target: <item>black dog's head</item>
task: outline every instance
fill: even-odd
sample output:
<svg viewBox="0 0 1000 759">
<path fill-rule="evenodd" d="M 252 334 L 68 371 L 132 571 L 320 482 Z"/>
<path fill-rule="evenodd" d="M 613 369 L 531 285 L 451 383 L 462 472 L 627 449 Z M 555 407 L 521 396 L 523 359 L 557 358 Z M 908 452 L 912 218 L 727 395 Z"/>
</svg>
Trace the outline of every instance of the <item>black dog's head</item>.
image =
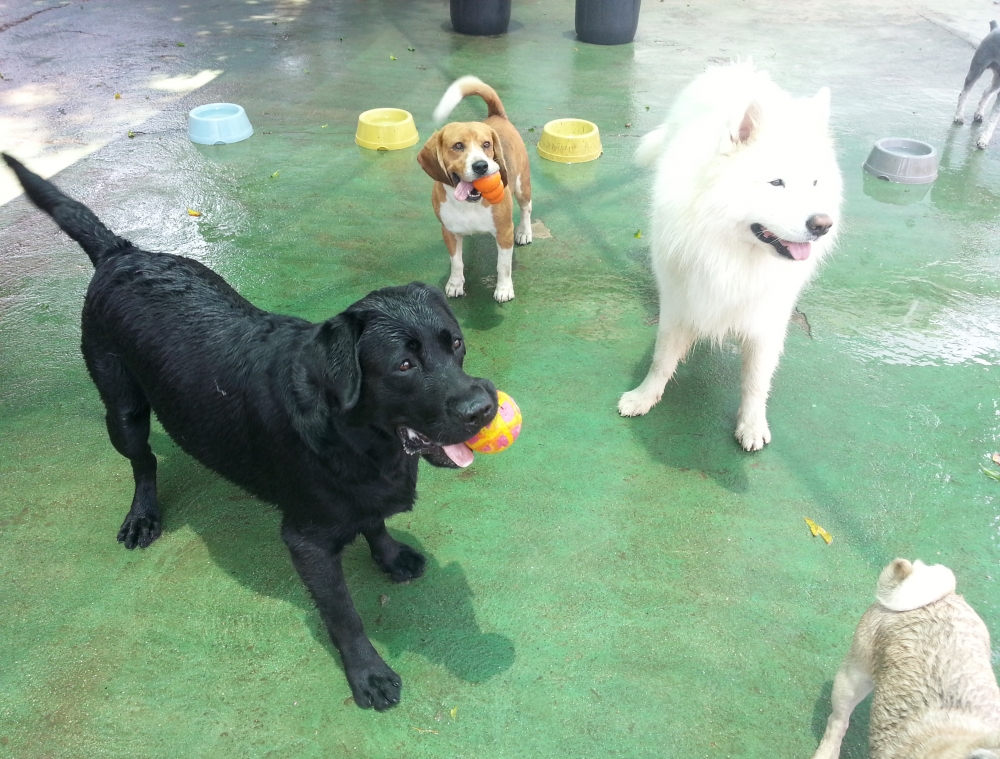
<svg viewBox="0 0 1000 759">
<path fill-rule="evenodd" d="M 497 391 L 489 380 L 468 376 L 462 369 L 466 350 L 462 332 L 442 293 L 421 283 L 376 290 L 323 325 L 326 359 L 325 384 L 331 397 L 331 410 L 345 415 L 350 424 L 371 426 L 398 436 L 406 453 L 422 456 L 436 466 L 463 467 L 472 461 L 472 452 L 462 444 L 494 418 L 497 410 Z"/>
</svg>

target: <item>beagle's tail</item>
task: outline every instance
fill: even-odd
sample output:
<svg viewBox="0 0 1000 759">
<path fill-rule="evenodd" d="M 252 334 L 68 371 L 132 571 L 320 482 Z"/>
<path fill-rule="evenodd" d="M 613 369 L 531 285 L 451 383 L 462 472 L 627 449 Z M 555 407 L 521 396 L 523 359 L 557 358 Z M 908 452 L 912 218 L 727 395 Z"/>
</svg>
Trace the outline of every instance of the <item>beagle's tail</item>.
<svg viewBox="0 0 1000 759">
<path fill-rule="evenodd" d="M 132 244 L 109 230 L 94 214 L 91 210 L 63 193 L 51 183 L 29 170 L 14 158 L 4 153 L 2 158 L 17 176 L 28 198 L 41 210 L 51 216 L 61 229 L 82 247 L 96 268 L 101 262 L 114 255 L 132 249 Z"/>
<path fill-rule="evenodd" d="M 498 95 L 494 89 L 474 76 L 463 76 L 450 85 L 435 109 L 433 117 L 436 122 L 443 122 L 462 99 L 470 95 L 478 95 L 485 101 L 488 107 L 488 116 L 497 116 L 506 119 L 506 112 Z"/>
<path fill-rule="evenodd" d="M 898 612 L 914 610 L 930 604 L 954 592 L 956 588 L 956 578 L 950 569 L 942 565 L 925 565 L 921 560 L 916 560 L 912 563 L 905 559 L 897 558 L 882 571 L 879 578 L 876 591 L 876 599 L 885 608 Z"/>
</svg>

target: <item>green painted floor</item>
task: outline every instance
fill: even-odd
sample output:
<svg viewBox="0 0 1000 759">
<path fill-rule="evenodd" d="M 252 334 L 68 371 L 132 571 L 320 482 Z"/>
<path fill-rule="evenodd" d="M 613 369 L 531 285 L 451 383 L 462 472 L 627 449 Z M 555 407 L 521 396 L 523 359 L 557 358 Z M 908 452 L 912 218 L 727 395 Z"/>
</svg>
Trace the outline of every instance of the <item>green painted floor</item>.
<svg viewBox="0 0 1000 759">
<path fill-rule="evenodd" d="M 376 647 L 405 680 L 402 705 L 382 715 L 354 707 L 335 653 L 279 539 L 277 514 L 193 462 L 155 428 L 165 533 L 150 549 L 130 553 L 114 540 L 132 493 L 131 470 L 106 439 L 102 408 L 79 355 L 79 311 L 91 268 L 82 252 L 21 197 L 0 206 L 0 758 L 85 757 L 471 757 L 809 757 L 823 732 L 833 675 L 882 566 L 898 555 L 952 566 L 965 596 L 998 634 L 1000 485 L 979 472 L 1000 445 L 1000 136 L 986 153 L 973 150 L 975 130 L 949 124 L 973 48 L 959 23 L 904 2 L 645 1 L 635 44 L 605 49 L 575 41 L 572 0 L 515 1 L 511 30 L 501 39 L 453 35 L 446 2 L 373 0 L 157 2 L 5 0 L 0 6 L 0 146 L 48 173 L 134 243 L 202 259 L 261 307 L 320 321 L 377 287 L 417 280 L 443 286 L 448 264 L 415 148 L 383 155 L 352 143 L 358 112 L 385 104 L 411 110 L 425 139 L 433 107 L 451 79 L 472 72 L 496 87 L 531 152 L 535 216 L 552 234 L 516 251 L 516 300 L 501 307 L 492 300 L 495 247 L 485 236 L 466 245 L 468 296 L 453 303 L 469 343 L 468 369 L 513 394 L 524 412 L 525 430 L 516 446 L 461 473 L 424 468 L 417 509 L 390 522 L 390 529 L 428 554 L 429 571 L 417 582 L 396 587 L 375 568 L 362 544 L 346 553 L 349 586 Z M 840 249 L 799 303 L 812 333 L 792 325 L 769 408 L 773 443 L 759 454 L 744 454 L 733 439 L 740 364 L 734 348 L 698 348 L 649 416 L 626 421 L 615 414 L 616 397 L 642 379 L 652 351 L 656 300 L 645 237 L 649 177 L 630 162 L 638 137 L 659 123 L 678 90 L 707 64 L 749 54 L 785 88 L 803 96 L 829 84 L 847 194 Z M 941 176 L 928 194 L 905 206 L 867 196 L 860 166 L 875 139 L 896 134 L 927 140 L 943 151 Z M 585 166 L 547 164 L 533 151 L 544 122 L 563 115 L 591 119 L 602 129 L 604 156 Z M 251 140 L 222 148 L 197 148 L 185 138 L 186 110 L 214 100 L 241 103 L 258 130 Z M 860 708 L 843 756 L 866 757 L 867 709 Z M 986 31 L 993 4 L 962 0 L 960 9 Z M 833 533 L 832 546 L 811 537 L 802 517 L 810 517 Z M 454 116 L 478 119 L 485 109 L 469 101 Z"/>
</svg>

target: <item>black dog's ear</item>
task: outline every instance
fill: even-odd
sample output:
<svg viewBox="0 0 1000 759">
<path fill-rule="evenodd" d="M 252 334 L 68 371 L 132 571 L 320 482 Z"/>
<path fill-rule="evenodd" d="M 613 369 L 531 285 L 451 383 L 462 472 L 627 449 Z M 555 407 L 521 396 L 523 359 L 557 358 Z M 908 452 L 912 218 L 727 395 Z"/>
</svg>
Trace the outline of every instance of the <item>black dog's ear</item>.
<svg viewBox="0 0 1000 759">
<path fill-rule="evenodd" d="M 324 347 L 323 385 L 336 406 L 334 410 L 344 413 L 351 410 L 358 402 L 361 389 L 362 377 L 357 346 L 364 326 L 356 314 L 343 313 L 324 322 L 320 329 L 318 340 Z"/>
</svg>

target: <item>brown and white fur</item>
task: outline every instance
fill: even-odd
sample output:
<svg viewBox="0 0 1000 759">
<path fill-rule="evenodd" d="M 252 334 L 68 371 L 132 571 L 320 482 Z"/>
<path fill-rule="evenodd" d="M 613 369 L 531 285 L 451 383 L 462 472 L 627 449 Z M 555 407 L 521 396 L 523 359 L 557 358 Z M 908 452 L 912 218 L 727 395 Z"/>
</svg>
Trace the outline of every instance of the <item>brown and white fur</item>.
<svg viewBox="0 0 1000 759">
<path fill-rule="evenodd" d="M 1000 759 L 1000 693 L 992 667 L 989 632 L 981 619 L 963 598 L 956 594 L 953 572 L 941 565 L 928 566 L 919 561 L 896 559 L 880 573 L 875 603 L 862 615 L 849 653 L 836 675 L 832 695 L 832 713 L 814 759 L 837 759 L 852 710 L 874 689 L 869 735 L 870 759 Z"/>
<path fill-rule="evenodd" d="M 483 122 L 450 122 L 433 134 L 418 155 L 418 162 L 427 174 L 436 180 L 432 193 L 432 206 L 442 225 L 442 232 L 451 261 L 451 272 L 444 290 L 449 297 L 465 296 L 465 284 L 462 244 L 465 234 L 488 233 L 495 237 L 498 249 L 497 280 L 493 298 L 502 303 L 513 299 L 512 262 L 514 244 L 525 245 L 532 241 L 530 169 L 527 152 L 520 134 L 507 118 L 504 108 L 495 90 L 471 75 L 457 80 L 448 88 L 434 112 L 435 121 L 443 121 L 463 98 L 470 95 L 479 95 L 488 105 L 488 116 Z M 505 189 L 502 201 L 494 206 L 474 190 L 465 201 L 456 199 L 455 190 L 461 182 L 469 182 L 499 171 Z M 522 213 L 516 230 L 513 221 L 513 199 L 517 200 Z"/>
</svg>

